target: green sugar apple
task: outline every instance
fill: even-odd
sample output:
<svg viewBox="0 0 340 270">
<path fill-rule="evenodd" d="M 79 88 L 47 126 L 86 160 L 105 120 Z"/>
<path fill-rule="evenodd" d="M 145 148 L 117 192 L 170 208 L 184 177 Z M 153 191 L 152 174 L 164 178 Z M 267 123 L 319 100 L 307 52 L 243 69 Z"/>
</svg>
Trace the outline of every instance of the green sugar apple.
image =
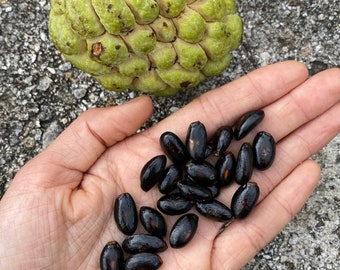
<svg viewBox="0 0 340 270">
<path fill-rule="evenodd" d="M 132 89 L 160 96 L 168 96 L 173 95 L 181 89 L 194 87 L 208 76 L 218 75 L 227 68 L 231 59 L 231 51 L 237 49 L 240 44 L 243 29 L 242 20 L 236 12 L 235 0 L 51 0 L 51 10 L 49 20 L 49 29 L 51 40 L 66 59 L 78 68 L 90 74 L 100 82 L 105 88 L 118 92 L 128 89 Z"/>
</svg>

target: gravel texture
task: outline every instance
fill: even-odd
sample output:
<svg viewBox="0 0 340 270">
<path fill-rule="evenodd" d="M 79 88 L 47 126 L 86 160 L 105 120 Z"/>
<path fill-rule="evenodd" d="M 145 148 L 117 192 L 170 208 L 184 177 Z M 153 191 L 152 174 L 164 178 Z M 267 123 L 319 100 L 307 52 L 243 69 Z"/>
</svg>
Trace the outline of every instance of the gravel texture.
<svg viewBox="0 0 340 270">
<path fill-rule="evenodd" d="M 92 107 L 100 107 L 124 103 L 140 94 L 128 91 L 120 94 L 112 93 L 105 90 L 89 76 L 77 70 L 64 60 L 49 40 L 47 25 L 50 6 L 48 1 L 1 0 L 0 5 L 0 198 L 17 171 L 30 159 L 43 149 L 83 111 Z M 331 67 L 340 67 L 340 0 L 292 0 L 256 1 L 244 0 L 238 2 L 238 8 L 243 18 L 245 30 L 243 44 L 234 55 L 233 64 L 221 75 L 208 79 L 193 90 L 180 93 L 171 98 L 154 98 L 154 114 L 143 128 L 147 128 L 183 106 L 200 94 L 237 78 L 261 66 L 288 59 L 298 60 L 306 64 L 312 74 Z M 339 232 L 340 187 L 340 134 L 330 144 L 313 157 L 323 166 L 322 179 L 317 189 L 302 210 L 294 219 L 275 239 L 243 268 L 246 269 L 340 269 Z"/>
</svg>

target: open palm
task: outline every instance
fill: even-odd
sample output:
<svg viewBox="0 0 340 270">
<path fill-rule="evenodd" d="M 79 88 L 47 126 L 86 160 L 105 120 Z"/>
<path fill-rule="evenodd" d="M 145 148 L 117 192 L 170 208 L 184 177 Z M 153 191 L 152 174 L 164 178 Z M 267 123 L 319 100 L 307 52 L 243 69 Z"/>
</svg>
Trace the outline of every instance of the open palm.
<svg viewBox="0 0 340 270">
<path fill-rule="evenodd" d="M 204 123 L 210 137 L 221 125 L 232 124 L 245 112 L 262 108 L 267 115 L 249 138 L 261 129 L 271 133 L 277 142 L 277 152 L 275 161 L 271 168 L 263 172 L 255 171 L 251 180 L 258 183 L 261 193 L 258 203 L 251 214 L 245 220 L 234 220 L 219 237 L 215 237 L 222 224 L 201 216 L 196 234 L 188 245 L 180 249 L 169 248 L 160 254 L 163 261 L 162 269 L 240 269 L 286 225 L 299 210 L 312 192 L 320 177 L 319 166 L 308 158 L 329 142 L 340 130 L 340 71 L 336 69 L 325 71 L 307 80 L 307 69 L 300 63 L 290 61 L 259 69 L 240 79 L 202 95 L 188 105 L 153 127 L 139 134 L 134 133 L 152 113 L 152 103 L 148 97 L 138 98 L 122 106 L 87 111 L 76 120 L 45 150 L 21 169 L 0 202 L 0 269 L 99 269 L 99 256 L 104 245 L 111 240 L 122 242 L 125 236 L 117 229 L 112 213 L 113 203 L 116 197 L 123 192 L 129 192 L 134 198 L 138 208 L 142 206 L 154 206 L 161 193 L 155 188 L 148 192 L 141 191 L 139 176 L 142 167 L 150 158 L 162 153 L 159 143 L 159 137 L 164 131 L 171 130 L 184 139 L 189 123 L 199 120 Z M 237 185 L 232 185 L 220 193 L 219 200 L 229 205 Z M 177 217 L 166 217 L 168 232 Z M 236 153 L 239 145 L 233 143 L 231 150 Z"/>
</svg>

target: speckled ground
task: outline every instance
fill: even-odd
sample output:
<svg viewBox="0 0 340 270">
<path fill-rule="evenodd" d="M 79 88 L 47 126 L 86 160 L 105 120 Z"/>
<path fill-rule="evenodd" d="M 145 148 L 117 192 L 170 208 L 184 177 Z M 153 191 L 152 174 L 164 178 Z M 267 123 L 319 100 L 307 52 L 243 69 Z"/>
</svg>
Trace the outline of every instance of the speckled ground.
<svg viewBox="0 0 340 270">
<path fill-rule="evenodd" d="M 129 92 L 118 94 L 106 92 L 87 75 L 73 68 L 69 63 L 65 62 L 49 41 L 47 27 L 49 8 L 49 2 L 45 0 L 31 1 L 16 0 L 18 1 L 1 0 L 0 5 L 0 197 L 19 168 L 46 146 L 83 111 L 91 107 L 122 103 L 135 97 L 139 93 Z M 245 28 L 243 44 L 234 55 L 233 63 L 222 75 L 208 79 L 193 90 L 179 94 L 171 98 L 154 98 L 155 108 L 154 113 L 145 128 L 152 125 L 187 103 L 200 94 L 243 75 L 261 66 L 288 59 L 294 59 L 304 62 L 310 70 L 311 74 L 330 67 L 340 66 L 340 0 L 324 0 L 306 1 L 290 0 L 258 1 L 244 0 L 238 2 L 238 8 L 243 18 Z M 323 170 L 322 179 L 317 189 L 299 214 L 272 242 L 243 268 L 248 269 L 340 269 L 339 239 L 340 149 L 340 134 L 328 146 L 313 157 L 321 164 Z"/>
</svg>

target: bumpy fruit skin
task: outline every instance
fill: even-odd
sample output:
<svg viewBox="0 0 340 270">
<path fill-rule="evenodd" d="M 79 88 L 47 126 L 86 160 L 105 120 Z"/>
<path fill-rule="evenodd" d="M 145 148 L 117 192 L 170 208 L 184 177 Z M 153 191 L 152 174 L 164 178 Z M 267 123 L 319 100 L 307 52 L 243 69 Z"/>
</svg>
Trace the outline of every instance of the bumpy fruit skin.
<svg viewBox="0 0 340 270">
<path fill-rule="evenodd" d="M 161 96 L 170 96 L 182 89 L 194 87 L 208 76 L 217 75 L 226 69 L 231 59 L 231 51 L 237 49 L 241 42 L 243 27 L 241 18 L 236 12 L 235 0 L 51 0 L 51 10 L 49 20 L 49 28 L 51 40 L 66 59 L 80 69 L 90 74 L 95 78 L 107 89 L 119 92 L 127 88 Z"/>
</svg>

